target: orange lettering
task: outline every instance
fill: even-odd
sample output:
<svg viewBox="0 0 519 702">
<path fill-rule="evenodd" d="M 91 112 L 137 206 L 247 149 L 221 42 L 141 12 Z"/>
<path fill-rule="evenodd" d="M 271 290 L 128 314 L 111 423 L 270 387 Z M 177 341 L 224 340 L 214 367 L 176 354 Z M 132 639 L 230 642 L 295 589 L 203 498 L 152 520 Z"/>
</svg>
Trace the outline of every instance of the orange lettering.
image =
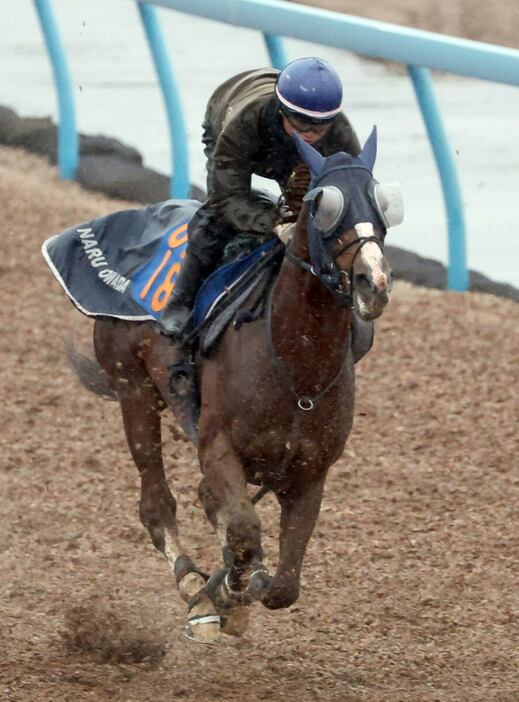
<svg viewBox="0 0 519 702">
<path fill-rule="evenodd" d="M 152 299 L 151 304 L 153 311 L 158 312 L 164 308 L 175 286 L 175 279 L 181 269 L 181 265 L 178 263 L 174 263 L 169 270 L 162 284 L 157 289 Z"/>
<path fill-rule="evenodd" d="M 181 246 L 187 242 L 188 236 L 188 222 L 173 230 L 168 239 L 168 246 L 170 247 L 165 253 L 160 263 L 154 271 L 146 283 L 140 294 L 140 298 L 143 299 L 147 296 L 157 278 L 168 262 L 172 255 L 172 250 Z M 171 267 L 166 276 L 162 284 L 158 287 L 153 296 L 151 306 L 154 311 L 158 311 L 162 310 L 170 296 L 174 288 L 174 281 L 181 267 L 179 263 L 175 263 Z M 186 252 L 184 249 L 180 256 L 182 260 L 185 258 Z"/>
<path fill-rule="evenodd" d="M 175 229 L 168 238 L 168 244 L 170 248 L 176 248 L 180 246 L 185 243 L 188 239 L 188 235 L 187 231 L 188 227 L 188 222 Z"/>
<path fill-rule="evenodd" d="M 140 298 L 144 299 L 148 293 L 153 283 L 171 256 L 171 250 L 167 250 L 161 262 L 151 276 L 143 289 L 140 294 Z"/>
</svg>

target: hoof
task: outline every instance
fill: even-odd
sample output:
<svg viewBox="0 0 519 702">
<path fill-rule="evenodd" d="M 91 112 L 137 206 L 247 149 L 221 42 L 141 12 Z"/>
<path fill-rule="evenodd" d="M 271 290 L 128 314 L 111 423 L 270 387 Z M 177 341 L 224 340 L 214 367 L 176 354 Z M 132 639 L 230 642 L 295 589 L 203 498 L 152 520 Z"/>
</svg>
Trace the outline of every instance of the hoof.
<svg viewBox="0 0 519 702">
<path fill-rule="evenodd" d="M 271 583 L 267 589 L 263 591 L 260 598 L 263 605 L 269 609 L 276 609 L 287 608 L 296 602 L 299 596 L 299 584 L 290 584 L 286 583 L 281 585 L 276 585 L 273 579 Z"/>
<path fill-rule="evenodd" d="M 238 606 L 230 609 L 221 616 L 221 630 L 224 634 L 239 637 L 243 635 L 248 628 L 250 617 L 250 611 L 249 607 L 243 606 Z"/>
<path fill-rule="evenodd" d="M 242 636 L 245 632 L 249 623 L 249 608 L 248 606 L 251 602 L 250 596 L 244 592 L 237 593 L 241 599 L 238 601 L 231 595 L 226 582 L 226 577 L 227 571 L 223 569 L 212 575 L 204 589 L 205 593 L 210 599 L 221 618 L 221 631 L 227 635 L 236 636 Z"/>
<path fill-rule="evenodd" d="M 268 573 L 266 569 L 258 569 L 251 574 L 247 590 L 247 591 L 254 600 L 260 600 L 263 592 L 269 588 L 272 582 L 272 577 Z"/>
<path fill-rule="evenodd" d="M 184 634 L 189 640 L 208 645 L 216 644 L 220 638 L 221 619 L 209 597 L 205 593 L 201 592 L 194 599 L 194 601 L 189 611 L 189 617 L 183 631 Z"/>
<path fill-rule="evenodd" d="M 209 645 L 213 645 L 219 642 L 221 623 L 221 619 L 219 615 L 196 615 L 189 618 L 184 628 L 183 633 L 185 637 L 194 642 Z"/>
</svg>

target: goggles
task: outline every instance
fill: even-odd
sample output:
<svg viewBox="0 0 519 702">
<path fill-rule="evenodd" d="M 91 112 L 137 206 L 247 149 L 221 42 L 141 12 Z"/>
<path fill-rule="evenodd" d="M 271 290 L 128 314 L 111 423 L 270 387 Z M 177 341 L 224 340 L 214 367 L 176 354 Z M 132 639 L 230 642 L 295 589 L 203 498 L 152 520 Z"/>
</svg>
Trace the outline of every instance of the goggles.
<svg viewBox="0 0 519 702">
<path fill-rule="evenodd" d="M 320 132 L 324 133 L 332 123 L 334 121 L 335 117 L 324 119 L 318 119 L 300 115 L 297 113 L 291 112 L 281 109 L 280 111 L 282 115 L 296 131 L 300 133 L 315 132 L 320 133 Z"/>
</svg>

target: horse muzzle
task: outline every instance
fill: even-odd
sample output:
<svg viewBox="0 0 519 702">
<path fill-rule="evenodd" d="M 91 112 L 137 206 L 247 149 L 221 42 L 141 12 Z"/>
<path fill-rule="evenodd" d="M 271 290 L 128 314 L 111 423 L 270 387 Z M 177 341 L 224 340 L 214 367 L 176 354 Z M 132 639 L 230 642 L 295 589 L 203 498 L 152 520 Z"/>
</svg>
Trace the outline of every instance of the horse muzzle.
<svg viewBox="0 0 519 702">
<path fill-rule="evenodd" d="M 354 279 L 354 290 L 353 297 L 354 309 L 361 319 L 367 321 L 371 321 L 380 317 L 385 307 L 389 301 L 389 295 L 392 285 L 392 278 L 390 273 L 379 275 L 376 281 L 363 274 L 356 275 Z"/>
</svg>

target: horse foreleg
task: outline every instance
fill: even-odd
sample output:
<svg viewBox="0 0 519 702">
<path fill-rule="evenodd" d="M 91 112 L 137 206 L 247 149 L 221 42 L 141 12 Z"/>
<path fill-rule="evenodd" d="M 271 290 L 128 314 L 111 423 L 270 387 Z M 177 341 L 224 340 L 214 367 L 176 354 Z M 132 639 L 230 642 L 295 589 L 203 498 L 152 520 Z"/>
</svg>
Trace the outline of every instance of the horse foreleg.
<svg viewBox="0 0 519 702">
<path fill-rule="evenodd" d="M 232 588 L 242 589 L 242 577 L 254 561 L 261 561 L 263 555 L 261 545 L 261 524 L 247 491 L 247 485 L 243 467 L 223 433 L 219 433 L 200 452 L 201 467 L 209 493 L 214 501 L 214 522 L 223 547 L 224 561 L 230 570 L 228 579 Z"/>
<path fill-rule="evenodd" d="M 261 524 L 248 493 L 244 469 L 225 436 L 220 432 L 206 445 L 201 447 L 200 454 L 201 465 L 204 478 L 199 492 L 208 517 L 215 529 L 220 540 L 226 569 L 215 574 L 208 583 L 206 590 L 210 595 L 223 616 L 224 632 L 238 635 L 244 632 L 247 622 L 246 608 L 257 598 L 255 591 L 260 580 L 262 587 L 268 578 L 265 567 L 261 563 L 263 555 L 261 544 Z"/>
<path fill-rule="evenodd" d="M 260 597 L 261 601 L 267 608 L 274 609 L 288 607 L 298 599 L 300 586 L 300 576 L 302 564 L 308 543 L 318 518 L 323 493 L 324 477 L 309 483 L 298 486 L 286 492 L 281 492 L 277 494 L 281 507 L 280 530 L 280 545 L 279 562 L 277 570 L 269 585 L 265 588 Z"/>
<path fill-rule="evenodd" d="M 207 584 L 206 591 L 212 599 L 221 617 L 221 630 L 226 634 L 236 636 L 242 636 L 248 627 L 249 621 L 249 606 L 238 604 L 235 597 L 230 594 L 225 582 L 229 570 L 225 569 L 216 573 Z M 227 549 L 226 528 L 227 524 L 221 507 L 208 486 L 206 478 L 202 478 L 199 485 L 198 494 L 207 517 L 219 539 L 223 550 Z"/>
</svg>

